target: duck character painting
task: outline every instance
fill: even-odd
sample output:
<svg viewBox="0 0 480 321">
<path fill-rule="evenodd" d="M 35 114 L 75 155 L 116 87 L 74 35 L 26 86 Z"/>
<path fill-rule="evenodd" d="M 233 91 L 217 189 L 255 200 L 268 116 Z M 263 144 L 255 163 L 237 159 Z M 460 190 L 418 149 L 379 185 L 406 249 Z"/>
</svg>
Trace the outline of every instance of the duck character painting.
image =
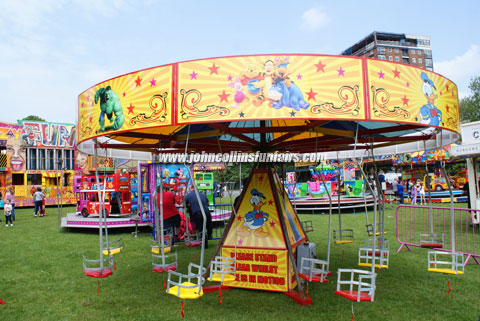
<svg viewBox="0 0 480 321">
<path fill-rule="evenodd" d="M 120 100 L 117 94 L 112 90 L 110 86 L 105 87 L 107 88 L 101 88 L 96 91 L 95 98 L 95 104 L 100 103 L 100 108 L 101 112 L 100 114 L 99 121 L 100 131 L 103 132 L 107 130 L 117 130 L 121 128 L 123 124 L 125 119 L 121 105 Z M 105 114 L 113 125 L 105 128 Z M 112 116 L 115 115 L 115 118 Z"/>
<path fill-rule="evenodd" d="M 419 113 L 419 122 L 423 124 L 434 126 L 439 126 L 442 122 L 442 112 L 434 105 L 436 100 L 438 96 L 434 91 L 436 88 L 432 80 L 429 79 L 426 73 L 422 72 L 421 74 L 422 86 L 422 91 L 425 96 L 427 100 L 427 104 L 422 106 Z"/>
<path fill-rule="evenodd" d="M 270 234 L 264 231 L 263 227 L 268 219 L 269 218 L 269 214 L 262 211 L 261 208 L 264 204 L 265 200 L 265 196 L 260 192 L 256 189 L 252 189 L 251 192 L 250 204 L 253 206 L 253 210 L 249 211 L 244 217 L 243 225 L 240 229 L 239 234 L 240 236 L 245 237 L 250 235 L 252 231 L 255 236 L 263 238 L 268 236 Z"/>
</svg>

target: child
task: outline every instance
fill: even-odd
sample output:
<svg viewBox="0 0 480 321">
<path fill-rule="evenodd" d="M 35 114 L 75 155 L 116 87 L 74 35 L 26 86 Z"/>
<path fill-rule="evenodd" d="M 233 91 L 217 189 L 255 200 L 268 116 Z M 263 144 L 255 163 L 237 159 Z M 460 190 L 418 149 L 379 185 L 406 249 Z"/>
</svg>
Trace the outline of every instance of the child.
<svg viewBox="0 0 480 321">
<path fill-rule="evenodd" d="M 417 186 L 413 185 L 411 189 L 411 196 L 412 198 L 411 203 L 412 205 L 416 205 L 417 204 L 417 200 L 418 192 Z"/>
<path fill-rule="evenodd" d="M 401 180 L 400 180 L 399 184 L 398 182 L 397 190 L 399 198 L 399 203 L 402 204 L 404 203 L 404 187 Z"/>
<path fill-rule="evenodd" d="M 40 187 L 37 187 L 36 191 L 33 196 L 34 204 L 35 205 L 34 210 L 34 217 L 37 217 L 37 213 L 40 212 L 41 215 L 39 216 L 42 216 L 43 200 L 45 197 L 44 193 L 42 192 Z"/>
<path fill-rule="evenodd" d="M 7 199 L 5 204 L 4 205 L 4 211 L 6 222 L 6 227 L 8 227 L 8 222 L 10 222 L 10 226 L 13 226 L 12 218 L 11 213 L 12 215 L 12 207 L 10 199 Z"/>
</svg>

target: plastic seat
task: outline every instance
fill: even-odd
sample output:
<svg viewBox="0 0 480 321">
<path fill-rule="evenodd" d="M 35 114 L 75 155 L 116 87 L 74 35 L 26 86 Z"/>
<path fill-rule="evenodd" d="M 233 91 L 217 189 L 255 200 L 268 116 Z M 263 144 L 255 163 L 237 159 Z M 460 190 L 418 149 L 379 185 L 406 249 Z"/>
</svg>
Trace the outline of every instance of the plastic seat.
<svg viewBox="0 0 480 321">
<path fill-rule="evenodd" d="M 313 227 L 313 223 L 310 219 L 309 221 L 303 221 L 301 222 L 303 230 L 306 232 L 312 232 L 314 231 Z"/>
<path fill-rule="evenodd" d="M 439 273 L 459 275 L 464 274 L 464 257 L 462 253 L 454 253 L 438 251 L 428 251 L 428 272 L 435 272 Z M 446 257 L 450 260 L 446 261 L 442 261 L 439 257 Z"/>
<path fill-rule="evenodd" d="M 190 262 L 188 269 L 188 274 L 182 274 L 175 271 L 169 271 L 168 276 L 167 287 L 166 292 L 171 295 L 177 296 L 178 298 L 185 299 L 197 299 L 203 295 L 203 289 L 200 287 L 204 284 L 205 280 L 202 275 L 206 273 L 206 269 Z M 178 281 L 173 280 L 173 277 L 177 277 Z"/>
<path fill-rule="evenodd" d="M 358 266 L 363 267 L 372 267 L 372 262 L 376 268 L 388 268 L 389 262 L 389 251 L 388 244 L 388 240 L 384 240 L 384 245 L 383 247 L 379 245 L 375 247 L 375 251 L 373 260 L 372 261 L 373 243 L 373 239 L 369 239 L 365 241 L 365 246 L 359 249 L 359 253 Z M 379 239 L 374 242 L 380 243 Z"/>
<path fill-rule="evenodd" d="M 302 257 L 300 270 L 298 275 L 305 280 L 311 282 L 317 282 L 321 283 L 328 282 L 326 278 L 329 274 L 328 268 L 329 266 L 328 261 L 311 258 Z"/>
<path fill-rule="evenodd" d="M 426 248 L 443 248 L 444 240 L 444 235 L 443 233 L 437 234 L 428 234 L 420 233 L 420 246 Z"/>
<path fill-rule="evenodd" d="M 99 278 L 104 278 L 109 276 L 113 274 L 112 268 L 113 264 L 113 260 L 109 257 L 103 259 L 103 267 L 100 266 L 101 261 L 99 260 L 93 260 L 87 259 L 84 255 L 83 257 L 83 270 L 86 276 L 90 277 Z"/>
<path fill-rule="evenodd" d="M 208 281 L 219 282 L 223 283 L 224 282 L 230 282 L 235 280 L 236 266 L 235 259 L 228 257 L 216 256 L 214 260 L 209 264 L 211 264 L 210 271 L 210 276 L 208 277 Z"/>
<path fill-rule="evenodd" d="M 375 293 L 375 286 L 376 274 L 368 271 L 353 269 L 338 269 L 338 273 L 337 288 L 335 294 L 342 296 L 350 300 L 358 302 L 365 301 L 369 301 L 373 302 Z M 343 278 L 346 274 L 348 277 L 347 279 Z"/>
<path fill-rule="evenodd" d="M 173 253 L 161 255 L 152 254 L 152 260 L 153 272 L 160 273 L 165 273 L 171 271 L 175 271 L 177 268 L 177 253 L 175 252 Z"/>
<path fill-rule="evenodd" d="M 114 255 L 120 253 L 124 248 L 123 238 L 120 238 L 120 239 L 113 241 L 109 242 L 107 248 L 103 248 L 102 253 L 106 256 L 110 254 L 110 255 Z"/>
<path fill-rule="evenodd" d="M 344 229 L 340 230 L 333 230 L 333 239 L 335 244 L 344 244 L 353 243 L 354 241 L 353 229 Z M 338 233 L 338 237 L 337 235 Z"/>
</svg>

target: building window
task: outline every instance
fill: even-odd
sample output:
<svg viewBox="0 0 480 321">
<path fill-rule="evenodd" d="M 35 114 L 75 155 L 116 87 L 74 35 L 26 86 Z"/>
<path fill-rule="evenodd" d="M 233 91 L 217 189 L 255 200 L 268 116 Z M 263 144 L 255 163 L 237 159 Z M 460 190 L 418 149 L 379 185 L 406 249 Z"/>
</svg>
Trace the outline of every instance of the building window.
<svg viewBox="0 0 480 321">
<path fill-rule="evenodd" d="M 38 149 L 39 153 L 39 157 L 38 155 L 39 161 L 39 167 L 37 167 L 41 170 L 45 170 L 46 155 L 45 150 L 46 149 Z"/>
<path fill-rule="evenodd" d="M 418 58 L 418 63 L 421 64 L 422 64 L 422 58 Z"/>
<path fill-rule="evenodd" d="M 388 48 L 388 52 L 392 52 L 392 48 Z"/>
<path fill-rule="evenodd" d="M 426 59 L 427 58 L 432 58 L 432 51 L 430 50 L 426 50 L 424 55 Z"/>
<path fill-rule="evenodd" d="M 388 60 L 390 61 L 394 61 L 393 60 L 392 56 L 388 56 Z"/>
<path fill-rule="evenodd" d="M 42 174 L 27 174 L 27 185 L 42 185 Z"/>
<path fill-rule="evenodd" d="M 377 53 L 380 54 L 385 54 L 385 47 L 378 47 L 377 49 Z"/>
<path fill-rule="evenodd" d="M 415 54 L 415 50 L 413 48 L 411 51 L 411 54 Z"/>
<path fill-rule="evenodd" d="M 396 53 L 400 52 L 399 51 L 398 48 L 395 48 L 394 51 Z"/>
<path fill-rule="evenodd" d="M 28 149 L 28 165 L 27 169 L 32 170 L 37 170 L 37 149 L 33 148 L 29 148 L 31 149 Z"/>
<path fill-rule="evenodd" d="M 410 58 L 412 59 L 412 63 L 416 63 L 416 58 L 414 57 Z"/>
<path fill-rule="evenodd" d="M 425 59 L 425 65 L 430 67 L 434 65 L 433 64 L 432 59 Z"/>
<path fill-rule="evenodd" d="M 417 54 L 419 55 L 423 55 L 423 51 L 421 50 L 417 50 Z"/>
<path fill-rule="evenodd" d="M 399 57 L 397 55 L 395 58 L 396 63 L 397 62 L 399 62 Z"/>
<path fill-rule="evenodd" d="M 430 40 L 419 39 L 418 42 L 419 45 L 426 46 L 430 46 Z"/>
<path fill-rule="evenodd" d="M 21 174 L 17 173 L 12 173 L 12 185 L 24 185 L 24 175 L 22 172 Z"/>
<path fill-rule="evenodd" d="M 403 63 L 408 64 L 409 64 L 409 59 L 407 58 L 403 58 L 402 61 Z"/>
<path fill-rule="evenodd" d="M 47 149 L 47 156 L 46 169 L 49 170 L 53 170 L 55 169 L 54 162 L 54 150 L 52 149 Z"/>
<path fill-rule="evenodd" d="M 378 59 L 386 60 L 386 56 L 384 55 L 378 55 Z"/>
<path fill-rule="evenodd" d="M 62 149 L 59 149 L 55 150 L 55 169 L 58 170 L 56 169 L 60 170 L 62 168 L 60 167 L 59 166 L 59 161 L 62 161 L 62 165 L 61 165 L 62 167 L 64 163 L 63 160 L 62 153 Z"/>
</svg>

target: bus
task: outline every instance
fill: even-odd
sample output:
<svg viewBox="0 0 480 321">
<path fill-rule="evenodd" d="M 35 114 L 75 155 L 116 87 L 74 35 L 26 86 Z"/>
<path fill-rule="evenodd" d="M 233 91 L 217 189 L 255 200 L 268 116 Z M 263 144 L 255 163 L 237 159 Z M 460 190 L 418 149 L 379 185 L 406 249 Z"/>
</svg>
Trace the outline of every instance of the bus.
<svg viewBox="0 0 480 321">
<path fill-rule="evenodd" d="M 104 197 L 105 208 L 107 216 L 116 214 L 119 215 L 132 213 L 130 175 L 127 173 L 116 173 L 108 175 L 99 175 L 99 183 L 97 187 L 96 176 L 81 176 L 74 179 L 75 183 L 74 190 L 76 194 L 77 202 L 77 210 L 83 217 L 87 217 L 92 214 L 99 214 L 100 210 L 99 193 L 100 191 L 100 197 Z"/>
</svg>

